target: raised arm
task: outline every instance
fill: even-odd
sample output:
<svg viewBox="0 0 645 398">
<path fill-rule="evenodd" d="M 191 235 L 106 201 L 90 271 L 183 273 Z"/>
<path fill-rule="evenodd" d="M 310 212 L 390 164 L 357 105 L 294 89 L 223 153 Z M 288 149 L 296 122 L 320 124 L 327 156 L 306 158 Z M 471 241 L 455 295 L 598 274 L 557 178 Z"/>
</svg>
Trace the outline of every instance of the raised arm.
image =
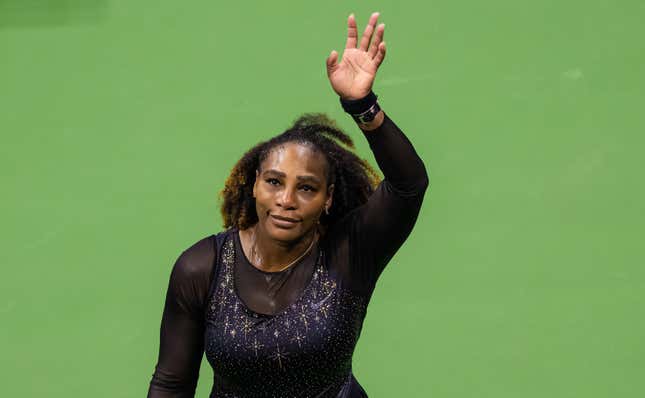
<svg viewBox="0 0 645 398">
<path fill-rule="evenodd" d="M 360 108 L 361 102 L 370 94 L 375 77 L 379 67 L 385 58 L 386 46 L 383 40 L 385 24 L 376 25 L 380 13 L 373 13 L 370 18 L 360 42 L 357 41 L 357 27 L 354 15 L 350 15 L 348 19 L 348 31 L 346 45 L 340 62 L 338 62 L 338 53 L 333 49 L 326 62 L 328 78 L 333 89 L 340 97 L 342 102 L 353 103 Z M 370 121 L 358 123 L 360 128 L 366 131 L 378 128 L 383 123 L 384 115 L 380 110 Z"/>
<path fill-rule="evenodd" d="M 393 121 L 385 114 L 383 123 L 374 130 L 364 132 L 380 169 L 383 173 L 384 179 L 362 208 L 357 212 L 353 226 L 353 245 L 359 254 L 361 267 L 358 271 L 364 273 L 363 278 L 374 283 L 388 262 L 407 238 L 415 225 L 429 181 L 425 166 L 408 139 Z"/>
<path fill-rule="evenodd" d="M 348 19 L 348 36 L 342 59 L 338 63 L 338 53 L 333 50 L 327 60 L 327 73 L 333 89 L 340 97 L 346 111 L 354 115 L 360 113 L 367 116 L 354 117 L 369 143 L 379 167 L 385 178 L 365 205 L 352 215 L 351 221 L 348 225 L 353 253 L 353 274 L 369 285 L 373 285 L 387 263 L 409 235 L 416 221 L 429 181 L 425 166 L 409 140 L 397 126 L 378 106 L 371 90 L 378 69 L 385 57 L 384 24 L 377 25 L 379 13 L 372 13 L 359 43 L 355 18 L 351 14 Z"/>
</svg>

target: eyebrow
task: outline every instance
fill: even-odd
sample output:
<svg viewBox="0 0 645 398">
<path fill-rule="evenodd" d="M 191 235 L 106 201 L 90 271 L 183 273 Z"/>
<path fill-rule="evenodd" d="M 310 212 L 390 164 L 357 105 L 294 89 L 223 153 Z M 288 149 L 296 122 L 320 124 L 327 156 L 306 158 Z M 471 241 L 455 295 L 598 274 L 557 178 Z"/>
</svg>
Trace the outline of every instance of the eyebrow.
<svg viewBox="0 0 645 398">
<path fill-rule="evenodd" d="M 296 179 L 301 182 L 304 182 L 321 183 L 320 179 L 317 177 L 313 175 L 306 175 L 304 176 L 297 176 Z M 286 178 L 286 174 L 277 170 L 273 169 L 268 169 L 270 170 L 266 170 L 261 174 L 269 174 L 274 175 L 281 178 Z"/>
</svg>

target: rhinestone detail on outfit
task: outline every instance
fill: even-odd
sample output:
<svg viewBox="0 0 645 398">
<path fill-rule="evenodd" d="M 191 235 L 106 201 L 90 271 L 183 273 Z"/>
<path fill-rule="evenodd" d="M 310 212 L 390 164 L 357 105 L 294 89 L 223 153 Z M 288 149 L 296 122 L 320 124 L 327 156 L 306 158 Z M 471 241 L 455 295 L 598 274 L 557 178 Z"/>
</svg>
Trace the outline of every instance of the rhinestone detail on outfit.
<svg viewBox="0 0 645 398">
<path fill-rule="evenodd" d="M 237 295 L 234 283 L 235 252 L 233 239 L 229 235 L 222 248 L 220 267 L 213 294 L 209 299 L 206 316 L 205 347 L 206 356 L 214 371 L 214 381 L 212 396 L 223 397 L 335 397 L 351 375 L 351 358 L 362 327 L 367 305 L 366 299 L 341 288 L 329 274 L 320 252 L 310 281 L 297 300 L 284 310 L 274 315 L 266 315 L 254 312 L 245 305 Z"/>
</svg>

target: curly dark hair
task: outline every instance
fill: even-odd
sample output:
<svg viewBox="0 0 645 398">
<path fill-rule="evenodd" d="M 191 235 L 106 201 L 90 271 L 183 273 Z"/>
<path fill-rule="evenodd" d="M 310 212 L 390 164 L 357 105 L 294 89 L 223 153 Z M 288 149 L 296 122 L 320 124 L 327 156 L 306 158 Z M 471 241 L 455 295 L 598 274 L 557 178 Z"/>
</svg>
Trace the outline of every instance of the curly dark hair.
<svg viewBox="0 0 645 398">
<path fill-rule="evenodd" d="M 220 194 L 222 200 L 221 211 L 224 227 L 229 228 L 234 226 L 242 230 L 249 228 L 258 221 L 253 193 L 253 186 L 256 176 L 256 171 L 275 147 L 288 142 L 295 142 L 310 146 L 314 150 L 324 155 L 327 161 L 327 185 L 334 184 L 334 197 L 329 213 L 321 216 L 320 223 L 324 226 L 329 226 L 349 212 L 366 202 L 382 178 L 368 162 L 360 158 L 353 152 L 355 148 L 352 139 L 336 125 L 337 124 L 323 113 L 302 114 L 292 126 L 282 133 L 253 147 L 242 156 L 232 169 Z"/>
</svg>

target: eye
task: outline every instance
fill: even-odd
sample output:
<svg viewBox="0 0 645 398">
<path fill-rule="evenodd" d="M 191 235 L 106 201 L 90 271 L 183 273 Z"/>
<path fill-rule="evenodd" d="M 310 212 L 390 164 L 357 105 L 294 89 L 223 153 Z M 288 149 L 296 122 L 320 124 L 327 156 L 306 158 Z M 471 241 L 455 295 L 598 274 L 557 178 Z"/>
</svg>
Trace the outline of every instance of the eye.
<svg viewBox="0 0 645 398">
<path fill-rule="evenodd" d="M 316 190 L 315 188 L 309 185 L 302 185 L 301 188 L 303 191 L 308 192 L 315 192 Z"/>
<path fill-rule="evenodd" d="M 280 183 L 278 179 L 274 178 L 268 178 L 265 180 L 268 184 L 273 185 L 279 185 Z"/>
</svg>

